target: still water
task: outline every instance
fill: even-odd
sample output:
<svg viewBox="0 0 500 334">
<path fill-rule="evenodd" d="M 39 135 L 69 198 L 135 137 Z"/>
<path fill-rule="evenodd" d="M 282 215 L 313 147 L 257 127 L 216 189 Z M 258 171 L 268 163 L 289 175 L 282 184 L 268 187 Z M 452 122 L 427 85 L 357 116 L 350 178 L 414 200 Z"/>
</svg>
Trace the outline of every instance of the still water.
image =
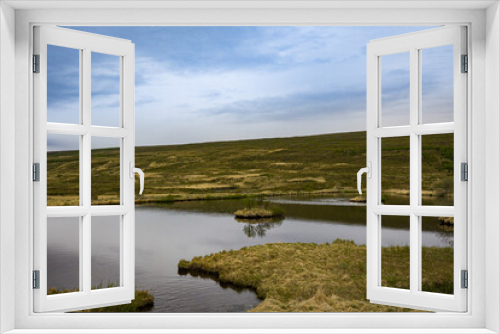
<svg viewBox="0 0 500 334">
<path fill-rule="evenodd" d="M 189 260 L 193 257 L 206 255 L 224 250 L 239 249 L 245 246 L 279 242 L 309 242 L 320 243 L 331 242 L 338 238 L 352 240 L 358 244 L 366 244 L 366 208 L 363 204 L 351 203 L 345 199 L 327 198 L 274 198 L 269 200 L 285 209 L 286 217 L 283 221 L 254 224 L 236 221 L 232 213 L 245 206 L 245 201 L 239 200 L 184 202 L 161 205 L 136 207 L 136 286 L 140 289 L 147 289 L 155 296 L 155 305 L 151 312 L 241 312 L 249 309 L 260 303 L 253 291 L 221 285 L 213 279 L 180 274 L 176 266 L 181 259 Z M 78 286 L 78 225 L 68 228 L 72 225 L 60 220 L 49 221 L 48 276 L 48 287 L 69 288 Z M 96 217 L 92 225 L 92 285 L 119 282 L 119 227 L 117 217 Z M 424 222 L 422 237 L 425 246 L 447 247 L 453 244 L 453 232 L 447 232 L 440 228 L 436 218 Z M 409 239 L 408 226 L 399 222 L 398 217 L 392 217 L 384 222 L 383 239 L 384 246 L 395 245 L 408 245 Z"/>
</svg>

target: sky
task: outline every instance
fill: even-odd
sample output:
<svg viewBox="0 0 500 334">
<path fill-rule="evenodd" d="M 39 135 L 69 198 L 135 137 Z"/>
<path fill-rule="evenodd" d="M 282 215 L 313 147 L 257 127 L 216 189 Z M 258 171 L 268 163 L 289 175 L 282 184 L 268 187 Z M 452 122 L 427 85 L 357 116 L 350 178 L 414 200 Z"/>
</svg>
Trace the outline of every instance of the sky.
<svg viewBox="0 0 500 334">
<path fill-rule="evenodd" d="M 131 40 L 135 44 L 136 60 L 136 85 L 135 89 L 136 111 L 136 145 L 163 145 L 257 138 L 285 137 L 366 130 L 366 46 L 370 40 L 423 30 L 432 27 L 359 27 L 269 26 L 265 27 L 70 27 L 74 29 Z M 48 122 L 77 123 L 79 98 L 79 59 L 77 50 L 51 46 L 48 50 Z M 452 45 L 422 51 L 422 95 L 423 121 L 427 123 L 452 120 L 453 98 Z M 92 125 L 119 126 L 119 57 L 92 53 Z M 408 124 L 409 98 L 409 58 L 407 53 L 382 57 L 382 112 L 383 126 Z M 52 136 L 48 141 L 49 150 L 74 149 L 72 141 Z M 109 146 L 96 139 L 94 147 Z"/>
</svg>

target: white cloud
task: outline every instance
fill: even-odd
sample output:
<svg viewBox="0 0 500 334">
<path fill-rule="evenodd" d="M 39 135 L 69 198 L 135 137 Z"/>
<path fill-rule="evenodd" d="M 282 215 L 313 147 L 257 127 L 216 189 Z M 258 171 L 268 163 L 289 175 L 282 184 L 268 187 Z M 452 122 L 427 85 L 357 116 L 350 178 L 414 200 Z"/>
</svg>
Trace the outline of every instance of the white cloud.
<svg viewBox="0 0 500 334">
<path fill-rule="evenodd" d="M 370 40 L 425 28 L 404 27 L 254 27 L 251 34 L 229 48 L 206 47 L 208 42 L 204 40 L 204 53 L 189 43 L 176 43 L 184 49 L 179 50 L 179 55 L 186 54 L 193 63 L 167 57 L 149 44 L 136 55 L 136 145 L 155 145 L 249 138 L 290 136 L 360 130 L 365 129 L 366 45 Z M 115 119 L 117 94 L 109 94 L 93 96 L 93 105 L 98 106 L 102 120 L 110 121 Z M 106 92 L 109 87 L 109 79 L 113 74 L 110 68 L 99 66 L 95 73 L 104 79 L 94 87 Z M 435 91 L 429 98 L 438 101 L 433 108 L 437 117 L 445 112 L 447 102 Z M 392 62 L 388 68 L 395 71 L 402 66 L 401 62 Z M 214 38 L 214 43 L 222 43 L 224 31 L 220 37 Z M 133 35 L 139 39 L 140 31 L 137 27 Z M 399 83 L 395 81 L 392 89 L 397 89 Z M 397 103 L 393 103 L 393 110 L 398 109 Z M 138 39 L 137 48 L 141 47 Z M 196 61 L 198 54 L 201 61 Z"/>
</svg>

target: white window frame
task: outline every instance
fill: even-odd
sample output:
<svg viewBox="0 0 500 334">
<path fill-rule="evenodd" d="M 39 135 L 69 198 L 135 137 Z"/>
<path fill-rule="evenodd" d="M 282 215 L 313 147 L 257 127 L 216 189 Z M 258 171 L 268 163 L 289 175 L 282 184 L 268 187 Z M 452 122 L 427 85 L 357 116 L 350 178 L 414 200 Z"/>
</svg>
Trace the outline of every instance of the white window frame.
<svg viewBox="0 0 500 334">
<path fill-rule="evenodd" d="M 70 311 L 105 306 L 130 303 L 135 295 L 135 212 L 134 175 L 133 170 L 135 162 L 134 71 L 134 44 L 126 40 L 57 27 L 37 26 L 34 29 L 34 54 L 39 55 L 39 73 L 33 76 L 34 96 L 34 162 L 39 163 L 40 180 L 33 185 L 34 217 L 34 270 L 39 270 L 39 288 L 34 290 L 34 312 Z M 70 124 L 47 122 L 47 45 L 54 45 L 78 50 L 80 63 L 80 124 Z M 79 288 L 77 292 L 47 295 L 47 235 L 48 219 L 54 217 L 70 217 L 79 219 Z M 80 181 L 78 206 L 47 206 L 47 134 L 61 134 L 77 136 L 79 141 Z M 91 115 L 91 57 L 93 52 L 119 57 L 120 97 L 119 127 L 92 126 Z M 115 216 L 119 217 L 120 263 L 119 287 L 92 289 L 91 265 L 92 223 L 92 216 Z M 91 205 L 91 142 L 93 136 L 119 139 L 120 163 L 120 205 Z"/>
<path fill-rule="evenodd" d="M 462 26 L 449 26 L 374 40 L 367 45 L 367 159 L 371 176 L 367 180 L 367 298 L 374 303 L 407 307 L 426 310 L 439 310 L 463 312 L 467 309 L 467 290 L 461 287 L 461 270 L 467 270 L 466 234 L 467 222 L 467 182 L 461 181 L 461 163 L 467 163 L 467 73 L 461 73 L 461 56 L 467 54 L 466 28 Z M 453 266 L 454 287 L 453 295 L 421 291 L 422 238 L 421 217 L 431 217 L 454 217 L 455 221 L 454 229 Z M 429 124 L 422 123 L 422 55 L 421 50 L 437 47 L 446 45 L 453 46 L 453 109 L 453 122 Z M 454 134 L 454 206 L 430 206 L 422 204 L 422 169 L 421 148 L 423 135 L 435 134 Z M 381 286 L 382 268 L 382 217 L 390 215 L 405 216 L 409 218 L 410 263 L 409 274 L 410 289 L 401 289 Z M 402 53 L 409 52 L 409 88 L 409 125 L 403 126 L 383 127 L 381 96 L 382 69 L 382 58 L 387 55 Z M 381 197 L 382 193 L 381 175 L 382 171 L 382 139 L 392 137 L 405 137 L 409 139 L 410 149 L 409 155 L 410 183 L 409 205 L 383 205 Z"/>
<path fill-rule="evenodd" d="M 14 333 L 59 332 L 70 333 L 84 328 L 89 333 L 108 332 L 113 329 L 127 329 L 127 333 L 142 333 L 162 329 L 162 332 L 180 332 L 179 328 L 191 328 L 193 333 L 209 329 L 213 332 L 238 332 L 236 329 L 255 328 L 254 332 L 282 332 L 286 329 L 300 328 L 297 332 L 403 333 L 408 332 L 436 333 L 440 332 L 489 333 L 500 331 L 500 264 L 498 259 L 500 239 L 499 219 L 500 183 L 498 168 L 500 161 L 499 111 L 500 69 L 500 15 L 497 2 L 449 1 L 422 2 L 410 1 L 386 2 L 382 1 L 360 2 L 310 2 L 302 1 L 254 3 L 244 2 L 225 4 L 217 1 L 180 3 L 166 1 L 162 4 L 149 2 L 73 2 L 36 2 L 8 1 L 0 4 L 0 26 L 0 44 L 1 93 L 0 116 L 0 166 L 0 180 L 2 184 L 0 192 L 1 225 L 0 272 L 0 309 L 1 331 L 15 329 Z M 178 314 L 34 314 L 31 289 L 33 204 L 32 199 L 31 167 L 33 122 L 32 117 L 32 77 L 30 71 L 33 24 L 80 25 L 403 25 L 466 24 L 469 29 L 469 63 L 468 121 L 470 164 L 469 203 L 468 214 L 470 242 L 468 248 L 469 287 L 468 292 L 469 307 L 467 313 L 403 314 Z M 5 190 L 4 184 L 14 185 L 9 179 L 15 170 L 15 199 L 9 199 L 13 190 Z M 144 10 L 118 8 L 131 5 Z M 26 8 L 14 11 L 9 5 Z M 9 126 L 15 127 L 15 133 L 5 128 Z M 15 92 L 15 100 L 7 95 Z M 114 10 L 102 10 L 107 5 Z M 14 203 L 15 212 L 8 209 Z M 15 74 L 10 70 L 15 64 Z"/>
</svg>

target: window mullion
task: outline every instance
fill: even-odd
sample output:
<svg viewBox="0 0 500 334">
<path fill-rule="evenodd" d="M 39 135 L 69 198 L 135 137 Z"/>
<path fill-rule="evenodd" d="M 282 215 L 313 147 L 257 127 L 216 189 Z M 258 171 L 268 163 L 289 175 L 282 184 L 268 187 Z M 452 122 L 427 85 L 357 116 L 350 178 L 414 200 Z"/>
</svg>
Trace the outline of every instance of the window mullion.
<svg viewBox="0 0 500 334">
<path fill-rule="evenodd" d="M 421 175 L 420 171 L 419 142 L 419 136 L 414 131 L 419 122 L 419 90 L 420 83 L 419 76 L 419 50 L 413 47 L 410 51 L 410 126 L 411 130 L 410 137 L 410 206 L 411 210 L 410 219 L 410 290 L 413 294 L 418 291 L 420 276 L 420 236 L 419 225 L 420 217 L 416 215 L 413 211 L 419 204 L 420 185 Z"/>
<path fill-rule="evenodd" d="M 81 195 L 83 206 L 89 211 L 82 218 L 82 225 L 80 237 L 81 247 L 81 260 L 80 264 L 81 272 L 81 277 L 83 277 L 83 291 L 90 294 L 91 288 L 91 216 L 90 212 L 91 200 L 91 133 L 89 131 L 81 137 L 82 145 L 80 150 L 82 167 L 80 176 L 82 184 L 81 189 Z M 90 129 L 91 123 L 91 52 L 88 48 L 83 50 L 83 60 L 81 69 L 82 77 L 82 91 L 81 95 L 82 103 L 82 125 Z"/>
</svg>

